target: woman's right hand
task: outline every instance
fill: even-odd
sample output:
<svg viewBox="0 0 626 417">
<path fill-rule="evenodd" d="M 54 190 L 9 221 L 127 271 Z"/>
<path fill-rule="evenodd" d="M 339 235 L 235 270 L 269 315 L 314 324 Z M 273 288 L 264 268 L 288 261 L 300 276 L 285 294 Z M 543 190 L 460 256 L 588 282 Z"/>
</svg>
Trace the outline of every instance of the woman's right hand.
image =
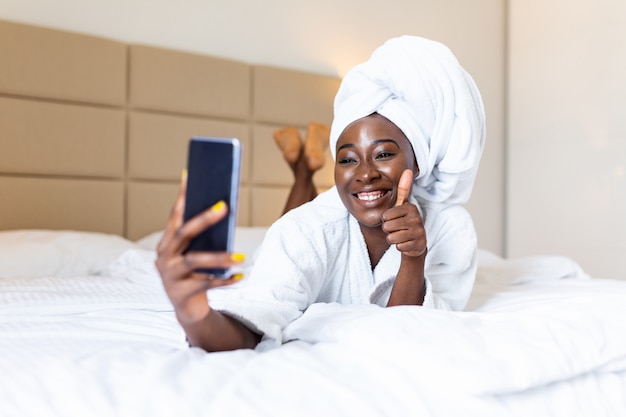
<svg viewBox="0 0 626 417">
<path fill-rule="evenodd" d="M 227 215 L 228 208 L 224 202 L 220 202 L 186 222 L 183 221 L 186 184 L 186 175 L 183 175 L 179 193 L 167 223 L 162 237 L 157 247 L 157 257 L 155 264 L 161 276 L 166 292 L 176 311 L 177 317 L 181 324 L 197 322 L 208 316 L 210 309 L 207 294 L 207 289 L 215 287 L 229 285 L 240 280 L 242 276 L 238 274 L 226 279 L 216 277 L 194 271 L 201 268 L 228 268 L 245 260 L 242 254 L 233 254 L 226 252 L 192 252 L 184 253 L 191 240 L 205 229 L 212 226 Z"/>
</svg>

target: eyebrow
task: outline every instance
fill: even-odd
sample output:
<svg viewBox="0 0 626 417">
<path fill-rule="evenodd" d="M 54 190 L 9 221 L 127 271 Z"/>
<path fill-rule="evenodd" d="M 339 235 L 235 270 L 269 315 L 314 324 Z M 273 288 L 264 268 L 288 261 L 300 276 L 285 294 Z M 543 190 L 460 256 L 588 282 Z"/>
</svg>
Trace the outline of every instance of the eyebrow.
<svg viewBox="0 0 626 417">
<path fill-rule="evenodd" d="M 373 141 L 372 140 L 372 145 L 377 145 L 383 143 L 392 143 L 399 147 L 399 144 L 393 139 L 378 139 Z M 353 148 L 356 146 L 353 144 L 344 144 L 337 149 L 337 151 L 341 150 L 345 148 Z"/>
</svg>

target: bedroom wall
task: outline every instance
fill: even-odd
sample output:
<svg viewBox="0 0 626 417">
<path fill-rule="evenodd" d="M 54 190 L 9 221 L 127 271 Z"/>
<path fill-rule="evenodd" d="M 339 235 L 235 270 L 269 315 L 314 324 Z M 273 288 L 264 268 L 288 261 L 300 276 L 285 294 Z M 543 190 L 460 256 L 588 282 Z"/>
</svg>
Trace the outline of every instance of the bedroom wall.
<svg viewBox="0 0 626 417">
<path fill-rule="evenodd" d="M 481 91 L 488 116 L 488 141 L 472 199 L 468 205 L 476 223 L 481 247 L 503 254 L 504 244 L 504 104 L 505 52 L 505 0 L 439 0 L 394 0 L 381 4 L 372 0 L 290 2 L 285 0 L 213 2 L 185 0 L 155 2 L 148 0 L 115 0 L 92 2 L 77 0 L 60 0 L 53 2 L 38 0 L 0 0 L 0 19 L 33 24 L 100 36 L 120 42 L 150 45 L 239 60 L 250 63 L 312 71 L 332 76 L 342 75 L 355 64 L 366 59 L 374 48 L 390 37 L 406 34 L 420 35 L 441 41 L 449 46 L 476 81 Z"/>
<path fill-rule="evenodd" d="M 623 0 L 510 0 L 509 19 L 508 160 L 506 243 L 509 257 L 546 253 L 567 255 L 577 260 L 587 272 L 596 277 L 626 278 L 626 264 L 623 260 L 626 248 L 626 4 Z"/>
</svg>

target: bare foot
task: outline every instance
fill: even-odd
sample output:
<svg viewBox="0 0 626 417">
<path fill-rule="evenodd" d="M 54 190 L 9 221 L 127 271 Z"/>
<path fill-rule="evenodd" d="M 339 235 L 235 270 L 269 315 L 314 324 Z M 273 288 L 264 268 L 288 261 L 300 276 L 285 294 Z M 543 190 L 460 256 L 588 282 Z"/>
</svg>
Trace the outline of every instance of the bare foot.
<svg viewBox="0 0 626 417">
<path fill-rule="evenodd" d="M 307 135 L 305 141 L 304 153 L 308 167 L 312 171 L 319 170 L 324 164 L 326 159 L 325 152 L 329 144 L 330 127 L 327 125 L 315 122 L 310 122 L 307 129 Z"/>
<path fill-rule="evenodd" d="M 286 161 L 291 164 L 295 164 L 300 156 L 302 145 L 302 141 L 298 129 L 294 127 L 287 127 L 285 128 L 274 131 L 273 137 L 276 143 L 281 150 Z"/>
</svg>

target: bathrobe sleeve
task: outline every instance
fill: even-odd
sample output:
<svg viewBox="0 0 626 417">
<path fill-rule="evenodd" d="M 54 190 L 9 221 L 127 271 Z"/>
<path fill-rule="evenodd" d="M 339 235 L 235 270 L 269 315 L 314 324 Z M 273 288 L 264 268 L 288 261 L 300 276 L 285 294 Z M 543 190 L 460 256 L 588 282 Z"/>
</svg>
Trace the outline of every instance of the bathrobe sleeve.
<svg viewBox="0 0 626 417">
<path fill-rule="evenodd" d="M 471 294 L 475 279 L 477 266 L 477 238 L 470 214 L 461 205 L 421 205 L 427 231 L 428 253 L 426 258 L 425 271 L 427 289 L 423 305 L 426 307 L 449 310 L 463 310 Z"/>
<path fill-rule="evenodd" d="M 277 221 L 270 227 L 260 248 L 250 275 L 239 284 L 209 290 L 208 295 L 212 308 L 234 317 L 256 332 L 264 335 L 262 345 L 276 345 L 282 342 L 282 329 L 288 324 L 302 315 L 303 311 L 316 301 L 320 292 L 328 280 L 332 280 L 337 273 L 333 269 L 334 254 L 329 254 L 332 250 L 339 251 L 343 250 L 336 242 L 342 242 L 333 231 L 332 211 L 321 210 L 332 219 L 322 218 L 319 208 L 309 203 L 309 206 L 303 206 L 288 213 Z"/>
</svg>

